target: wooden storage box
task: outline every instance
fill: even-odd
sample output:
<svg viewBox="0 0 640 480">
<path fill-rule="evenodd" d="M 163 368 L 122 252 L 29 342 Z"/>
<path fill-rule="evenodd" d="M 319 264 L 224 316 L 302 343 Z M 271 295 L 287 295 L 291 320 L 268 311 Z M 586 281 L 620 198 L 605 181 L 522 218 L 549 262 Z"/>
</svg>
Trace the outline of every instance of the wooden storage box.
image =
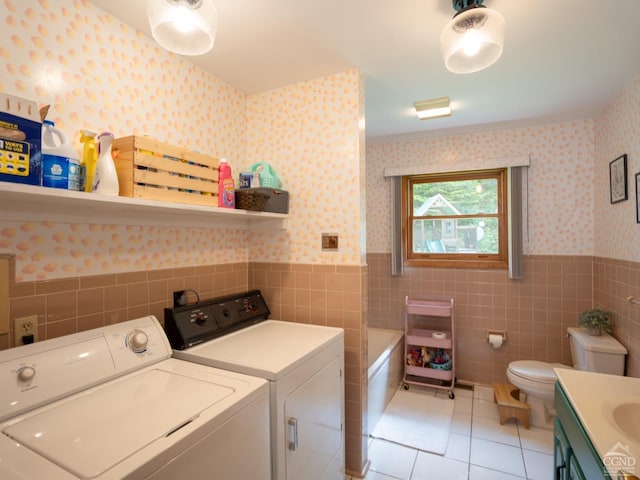
<svg viewBox="0 0 640 480">
<path fill-rule="evenodd" d="M 219 159 L 160 142 L 149 137 L 137 136 L 130 136 L 115 139 L 112 150 L 118 177 L 121 196 L 140 198 L 162 201 L 211 206 L 217 206 L 218 176 L 218 168 Z"/>
</svg>

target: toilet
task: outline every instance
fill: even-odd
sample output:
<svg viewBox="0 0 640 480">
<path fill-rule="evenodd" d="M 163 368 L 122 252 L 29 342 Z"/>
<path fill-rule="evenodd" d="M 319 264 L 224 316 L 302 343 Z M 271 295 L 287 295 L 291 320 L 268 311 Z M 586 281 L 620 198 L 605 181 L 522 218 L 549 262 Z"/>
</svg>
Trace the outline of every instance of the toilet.
<svg viewBox="0 0 640 480">
<path fill-rule="evenodd" d="M 569 338 L 573 367 L 558 363 L 550 363 L 533 360 L 525 360 L 513 361 L 508 365 L 507 376 L 510 383 L 518 388 L 526 397 L 522 399 L 531 405 L 531 423 L 537 427 L 553 428 L 552 420 L 555 413 L 553 408 L 555 383 L 557 378 L 553 368 L 575 368 L 579 370 L 618 375 L 624 375 L 625 357 L 628 350 L 609 334 L 604 333 L 600 336 L 591 336 L 587 330 L 577 327 L 569 327 L 567 330 Z"/>
</svg>

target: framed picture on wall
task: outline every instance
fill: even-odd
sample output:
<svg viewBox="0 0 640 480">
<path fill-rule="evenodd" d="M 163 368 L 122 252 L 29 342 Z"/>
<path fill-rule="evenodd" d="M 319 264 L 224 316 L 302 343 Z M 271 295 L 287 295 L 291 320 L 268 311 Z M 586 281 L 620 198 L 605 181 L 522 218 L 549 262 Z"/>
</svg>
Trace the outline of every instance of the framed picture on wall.
<svg viewBox="0 0 640 480">
<path fill-rule="evenodd" d="M 611 204 L 627 200 L 628 197 L 627 192 L 627 155 L 625 154 L 613 160 L 609 165 L 610 175 L 610 192 Z"/>
<path fill-rule="evenodd" d="M 635 174 L 636 194 L 636 222 L 640 224 L 640 173 Z"/>
</svg>

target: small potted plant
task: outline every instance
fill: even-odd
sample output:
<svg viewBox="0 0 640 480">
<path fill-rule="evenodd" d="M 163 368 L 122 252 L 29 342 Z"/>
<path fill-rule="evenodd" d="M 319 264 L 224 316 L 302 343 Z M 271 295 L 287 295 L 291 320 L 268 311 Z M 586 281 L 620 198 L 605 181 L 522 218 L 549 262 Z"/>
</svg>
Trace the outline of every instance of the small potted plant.
<svg viewBox="0 0 640 480">
<path fill-rule="evenodd" d="M 587 329 L 591 335 L 600 336 L 604 330 L 604 332 L 611 333 L 613 329 L 613 325 L 611 321 L 613 317 L 613 312 L 599 308 L 595 308 L 583 312 L 579 314 L 579 326 Z"/>
</svg>

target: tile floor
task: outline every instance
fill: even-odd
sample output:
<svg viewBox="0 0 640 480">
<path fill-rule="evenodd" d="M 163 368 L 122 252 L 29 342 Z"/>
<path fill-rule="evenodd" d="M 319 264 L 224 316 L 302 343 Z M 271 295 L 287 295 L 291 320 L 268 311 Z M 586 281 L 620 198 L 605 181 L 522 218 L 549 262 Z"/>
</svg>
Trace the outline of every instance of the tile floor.
<svg viewBox="0 0 640 480">
<path fill-rule="evenodd" d="M 546 480 L 553 478 L 553 431 L 532 426 L 529 431 L 512 419 L 500 426 L 497 407 L 493 400 L 493 393 L 491 387 L 475 386 L 474 391 L 455 388 L 454 410 L 448 446 L 444 456 L 436 455 L 406 447 L 379 439 L 370 439 L 369 450 L 370 468 L 365 480 L 417 480 L 436 479 L 459 480 L 511 480 L 515 479 Z M 447 392 L 443 390 L 411 386 L 412 389 L 422 389 L 426 394 L 447 397 Z"/>
</svg>

